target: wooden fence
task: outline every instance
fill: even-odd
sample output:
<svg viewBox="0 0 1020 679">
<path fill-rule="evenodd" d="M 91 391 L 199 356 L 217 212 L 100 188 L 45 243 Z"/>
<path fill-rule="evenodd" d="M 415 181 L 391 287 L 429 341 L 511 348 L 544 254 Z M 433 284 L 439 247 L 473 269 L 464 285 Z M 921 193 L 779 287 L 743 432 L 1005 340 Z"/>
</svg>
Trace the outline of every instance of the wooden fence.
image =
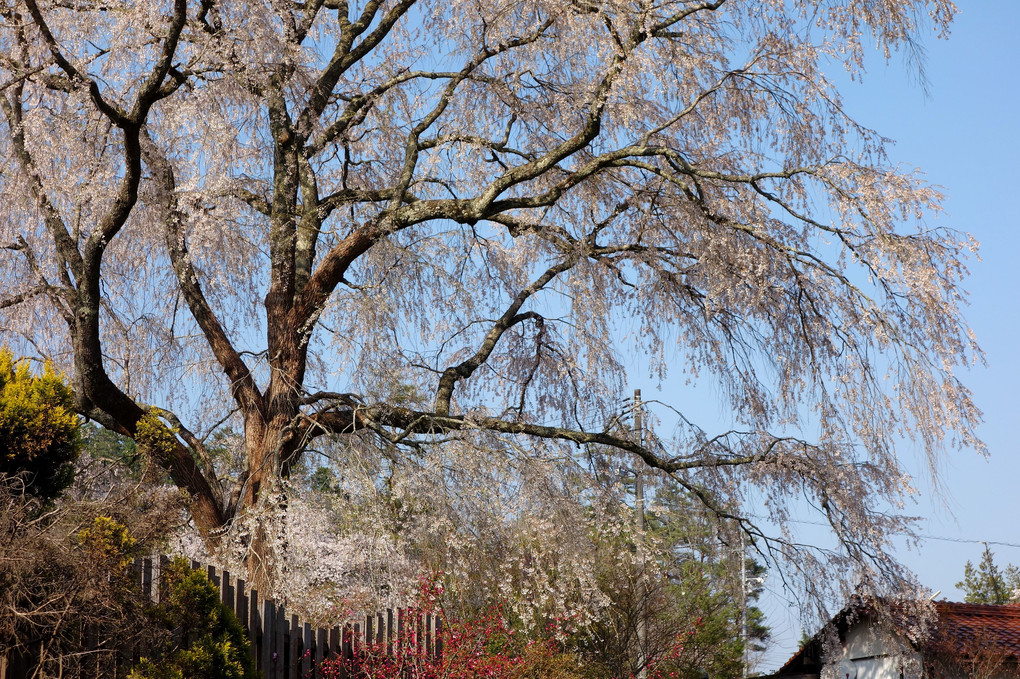
<svg viewBox="0 0 1020 679">
<path fill-rule="evenodd" d="M 245 581 L 227 571 L 193 561 L 192 568 L 203 570 L 219 591 L 221 600 L 238 618 L 247 631 L 256 668 L 265 679 L 318 679 L 323 676 L 319 669 L 324 660 L 339 657 L 352 658 L 359 649 L 368 643 L 390 655 L 410 645 L 420 651 L 437 656 L 442 653 L 442 623 L 437 617 L 400 608 L 360 616 L 343 624 L 327 628 L 315 628 L 295 615 L 288 615 L 284 607 L 270 598 L 262 598 L 256 589 L 247 587 Z M 134 572 L 143 594 L 154 601 L 158 601 L 160 576 L 169 561 L 167 557 L 136 559 Z M 96 677 L 114 676 L 145 654 L 144 649 L 123 648 L 107 654 L 109 662 L 95 665 Z M 34 669 L 24 656 L 9 658 L 0 648 L 0 679 L 29 679 Z M 93 647 L 87 651 L 100 651 Z"/>
</svg>

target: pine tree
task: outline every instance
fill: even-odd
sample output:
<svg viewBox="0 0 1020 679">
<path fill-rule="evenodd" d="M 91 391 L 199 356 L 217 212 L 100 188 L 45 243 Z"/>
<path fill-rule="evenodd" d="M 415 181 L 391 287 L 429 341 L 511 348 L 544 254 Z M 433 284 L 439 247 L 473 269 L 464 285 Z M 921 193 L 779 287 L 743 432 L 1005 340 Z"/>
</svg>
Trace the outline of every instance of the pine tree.
<svg viewBox="0 0 1020 679">
<path fill-rule="evenodd" d="M 1020 588 L 1020 569 L 1012 564 L 1008 564 L 1005 568 L 1000 570 L 994 561 L 994 555 L 986 544 L 981 561 L 977 567 L 973 566 L 972 562 L 968 561 L 965 566 L 963 581 L 956 583 L 956 587 L 965 592 L 965 599 L 966 603 L 985 604 L 1007 604 L 1014 598 L 1014 592 Z"/>
</svg>

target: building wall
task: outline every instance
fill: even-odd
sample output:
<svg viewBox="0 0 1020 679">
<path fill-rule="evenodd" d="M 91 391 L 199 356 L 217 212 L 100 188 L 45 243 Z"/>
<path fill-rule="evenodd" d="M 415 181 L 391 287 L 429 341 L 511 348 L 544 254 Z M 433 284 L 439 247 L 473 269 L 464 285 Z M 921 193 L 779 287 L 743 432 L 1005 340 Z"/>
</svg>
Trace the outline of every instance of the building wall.
<svg viewBox="0 0 1020 679">
<path fill-rule="evenodd" d="M 919 654 L 896 635 L 869 621 L 863 620 L 854 625 L 847 631 L 841 650 L 828 659 L 822 675 L 824 679 L 847 679 L 847 674 L 851 675 L 848 679 L 922 679 L 922 669 Z"/>
</svg>

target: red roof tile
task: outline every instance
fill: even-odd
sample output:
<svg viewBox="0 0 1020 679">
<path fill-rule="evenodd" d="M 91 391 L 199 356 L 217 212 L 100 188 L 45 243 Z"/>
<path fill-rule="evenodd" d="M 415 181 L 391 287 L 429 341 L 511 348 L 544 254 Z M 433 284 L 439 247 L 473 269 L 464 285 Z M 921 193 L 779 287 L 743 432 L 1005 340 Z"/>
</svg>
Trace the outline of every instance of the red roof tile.
<svg viewBox="0 0 1020 679">
<path fill-rule="evenodd" d="M 989 605 L 946 602 L 936 602 L 936 609 L 938 613 L 938 635 L 942 641 L 949 644 L 955 652 L 967 655 L 979 647 L 986 648 L 992 644 L 1005 655 L 1020 659 L 1020 605 Z"/>
</svg>

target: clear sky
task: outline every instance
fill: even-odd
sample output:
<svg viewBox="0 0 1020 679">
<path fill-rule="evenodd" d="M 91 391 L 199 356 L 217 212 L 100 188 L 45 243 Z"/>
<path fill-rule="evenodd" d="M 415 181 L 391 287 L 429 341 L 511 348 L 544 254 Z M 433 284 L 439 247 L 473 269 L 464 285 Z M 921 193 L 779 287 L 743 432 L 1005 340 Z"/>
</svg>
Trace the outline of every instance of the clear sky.
<svg viewBox="0 0 1020 679">
<path fill-rule="evenodd" d="M 963 376 L 985 415 L 981 433 L 991 452 L 988 459 L 964 451 L 945 461 L 943 469 L 943 499 L 934 498 L 929 485 L 922 483 L 923 495 L 913 513 L 925 517 L 920 531 L 928 536 L 919 552 L 902 551 L 900 558 L 920 576 L 922 583 L 949 600 L 963 600 L 956 587 L 968 559 L 977 562 L 987 540 L 999 564 L 1020 563 L 1020 456 L 1018 451 L 1020 388 L 1020 230 L 1017 226 L 1017 204 L 1020 199 L 1020 114 L 1020 39 L 1020 3 L 1015 0 L 958 0 L 960 11 L 948 41 L 925 36 L 927 87 L 919 85 L 915 69 L 898 55 L 887 66 L 881 57 L 871 61 L 864 83 L 843 88 L 847 110 L 861 122 L 896 141 L 891 153 L 892 160 L 923 169 L 929 181 L 945 188 L 948 195 L 946 224 L 973 234 L 981 242 L 980 259 L 971 262 L 971 277 L 966 283 L 971 305 L 966 315 L 986 353 L 987 367 L 978 367 Z M 791 655 L 800 634 L 800 623 L 778 603 L 765 604 L 777 637 L 760 670 L 776 669 Z"/>
</svg>

